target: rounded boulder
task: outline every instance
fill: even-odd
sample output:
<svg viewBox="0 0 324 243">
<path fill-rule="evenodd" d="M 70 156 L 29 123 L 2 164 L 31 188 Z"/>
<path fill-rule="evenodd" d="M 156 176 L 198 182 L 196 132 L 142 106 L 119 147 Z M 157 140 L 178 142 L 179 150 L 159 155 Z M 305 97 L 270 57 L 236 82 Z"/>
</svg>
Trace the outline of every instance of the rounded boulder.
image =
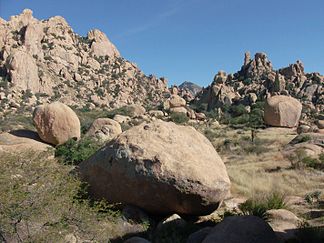
<svg viewBox="0 0 324 243">
<path fill-rule="evenodd" d="M 147 124 L 143 123 L 126 131 L 113 140 L 86 161 L 82 162 L 79 167 L 81 176 L 90 186 L 90 194 L 97 198 L 105 198 L 112 203 L 120 203 L 134 205 L 154 214 L 170 214 L 175 213 L 196 215 L 207 214 L 215 210 L 223 199 L 229 194 L 230 182 L 225 166 L 223 162 L 208 139 L 193 128 L 188 126 L 180 126 L 173 123 L 157 120 Z"/>
<path fill-rule="evenodd" d="M 302 105 L 297 99 L 287 96 L 281 95 L 273 96 L 267 99 L 265 103 L 264 112 L 264 120 L 267 125 L 278 127 L 297 127 L 301 114 L 302 109 Z"/>
<path fill-rule="evenodd" d="M 41 105 L 35 108 L 33 115 L 33 121 L 40 137 L 44 141 L 51 144 L 55 145 L 59 145 L 64 143 L 73 138 L 78 140 L 80 137 L 80 122 L 78 117 L 72 109 L 66 105 L 59 102 L 55 102 L 51 104 Z"/>
</svg>

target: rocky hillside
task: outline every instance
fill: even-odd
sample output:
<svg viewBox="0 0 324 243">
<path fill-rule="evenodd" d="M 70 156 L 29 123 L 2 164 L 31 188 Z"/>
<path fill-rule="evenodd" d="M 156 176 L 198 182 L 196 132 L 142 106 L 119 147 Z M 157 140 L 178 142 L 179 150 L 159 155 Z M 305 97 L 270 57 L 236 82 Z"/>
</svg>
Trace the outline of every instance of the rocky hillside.
<svg viewBox="0 0 324 243">
<path fill-rule="evenodd" d="M 212 83 L 199 94 L 196 98 L 195 103 L 210 110 L 227 107 L 231 105 L 243 104 L 247 108 L 258 101 L 264 101 L 267 97 L 278 94 L 292 96 L 300 100 L 306 113 L 318 113 L 324 110 L 324 88 L 323 90 L 324 77 L 319 73 L 305 73 L 303 63 L 299 61 L 284 68 L 278 70 L 274 70 L 271 62 L 264 53 L 256 53 L 252 60 L 249 52 L 246 52 L 244 60 L 244 64 L 239 72 L 232 74 L 228 74 L 223 71 L 219 71 L 216 75 Z"/>
<path fill-rule="evenodd" d="M 0 18 L 0 97 L 2 110 L 15 109 L 25 105 L 32 106 L 42 103 L 46 103 L 58 100 L 66 104 L 81 108 L 86 106 L 90 108 L 101 107 L 113 108 L 135 103 L 145 104 L 157 102 L 161 99 L 163 92 L 167 92 L 167 81 L 153 76 L 147 76 L 134 64 L 124 59 L 103 32 L 96 30 L 89 31 L 86 37 L 75 34 L 64 18 L 58 16 L 43 20 L 38 20 L 32 16 L 32 10 L 25 9 L 20 15 L 12 16 L 8 22 Z"/>
</svg>

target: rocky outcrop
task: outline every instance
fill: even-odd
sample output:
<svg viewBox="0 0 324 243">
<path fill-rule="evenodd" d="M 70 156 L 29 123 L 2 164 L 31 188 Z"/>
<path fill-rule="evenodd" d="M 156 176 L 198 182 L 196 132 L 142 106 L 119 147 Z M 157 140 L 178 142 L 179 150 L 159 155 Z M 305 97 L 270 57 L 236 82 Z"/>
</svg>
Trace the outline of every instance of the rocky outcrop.
<svg viewBox="0 0 324 243">
<path fill-rule="evenodd" d="M 66 104 L 80 108 L 86 107 L 91 109 L 100 108 L 110 109 L 132 104 L 147 104 L 156 105 L 162 100 L 164 92 L 168 93 L 167 80 L 153 76 L 147 76 L 134 64 L 121 57 L 119 52 L 105 34 L 97 29 L 89 31 L 86 37 L 78 36 L 63 18 L 58 16 L 45 20 L 38 20 L 32 16 L 32 10 L 24 10 L 22 14 L 11 17 L 9 21 L 0 20 L 0 79 L 1 87 L 6 87 L 5 93 L 15 93 L 14 100 L 23 106 L 34 106 L 55 101 L 60 101 Z M 24 99 L 24 92 L 28 92 L 36 97 L 33 103 L 26 103 Z M 2 110 L 11 109 L 5 102 L 1 102 Z"/>
<path fill-rule="evenodd" d="M 58 145 L 62 144 L 66 142 L 70 139 L 80 139 L 80 122 L 77 116 L 73 110 L 67 106 L 59 102 L 55 102 L 51 104 L 38 106 L 35 110 L 33 114 L 33 121 L 36 127 L 38 133 L 41 139 L 46 142 L 54 145 Z"/>
<path fill-rule="evenodd" d="M 90 193 L 97 198 L 105 198 L 111 202 L 129 204 L 140 207 L 152 213 L 163 214 L 177 213 L 186 214 L 202 214 L 209 213 L 217 208 L 219 204 L 229 192 L 230 182 L 224 164 L 208 139 L 191 127 L 181 126 L 159 120 L 149 123 L 139 125 L 128 130 L 109 143 L 88 160 L 80 164 L 80 172 L 83 179 L 90 184 Z"/>
<path fill-rule="evenodd" d="M 241 104 L 245 106 L 250 106 L 257 101 L 262 102 L 266 100 L 269 94 L 274 95 L 282 95 L 291 96 L 301 101 L 305 107 L 312 107 L 304 112 L 308 113 L 318 113 L 324 109 L 324 94 L 323 90 L 324 76 L 318 73 L 305 73 L 303 63 L 299 61 L 284 68 L 278 70 L 274 70 L 271 63 L 265 53 L 256 53 L 253 59 L 248 51 L 244 58 L 244 64 L 239 72 L 232 74 L 227 74 L 223 71 L 219 71 L 210 85 L 197 95 L 193 102 L 198 107 L 206 107 L 207 110 L 221 109 L 225 110 L 226 105 L 237 105 Z"/>
<path fill-rule="evenodd" d="M 120 54 L 116 47 L 112 44 L 105 34 L 99 30 L 95 29 L 90 31 L 87 36 L 88 38 L 91 42 L 91 47 L 90 45 L 91 50 L 95 56 L 100 57 L 106 57 L 104 56 L 112 57 L 116 57 L 120 56 Z"/>
<path fill-rule="evenodd" d="M 273 96 L 267 99 L 265 103 L 264 112 L 264 118 L 265 124 L 272 126 L 283 127 L 296 127 L 298 124 L 301 115 L 302 107 L 301 103 L 297 100 L 291 97 L 279 95 L 277 96 Z"/>
</svg>

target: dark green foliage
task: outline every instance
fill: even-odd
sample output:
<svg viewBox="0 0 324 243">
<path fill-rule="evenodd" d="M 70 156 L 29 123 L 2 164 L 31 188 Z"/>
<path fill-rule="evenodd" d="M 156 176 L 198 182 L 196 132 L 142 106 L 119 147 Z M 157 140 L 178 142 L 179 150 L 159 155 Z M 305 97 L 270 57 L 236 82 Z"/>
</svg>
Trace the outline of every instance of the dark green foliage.
<svg viewBox="0 0 324 243">
<path fill-rule="evenodd" d="M 177 112 L 172 112 L 170 115 L 170 120 L 178 124 L 182 124 L 187 122 L 189 121 L 189 117 L 186 114 Z"/>
<path fill-rule="evenodd" d="M 264 219 L 267 219 L 267 211 L 273 209 L 279 209 L 286 208 L 286 204 L 283 195 L 277 192 L 274 192 L 269 195 L 265 197 L 264 197 L 249 199 L 244 203 L 239 206 L 240 209 L 244 215 L 252 215 L 257 216 Z"/>
<path fill-rule="evenodd" d="M 89 138 L 84 138 L 79 141 L 75 141 L 73 138 L 64 144 L 57 146 L 55 152 L 55 157 L 59 157 L 60 160 L 65 164 L 73 165 L 77 165 L 81 162 L 87 159 L 97 151 L 100 147 L 98 143 Z"/>
<path fill-rule="evenodd" d="M 252 105 L 250 113 L 248 113 L 244 105 L 240 104 L 238 105 L 226 106 L 222 107 L 223 113 L 224 111 L 224 116 L 221 120 L 222 123 L 228 124 L 234 127 L 245 126 L 243 127 L 259 128 L 263 128 L 264 126 L 263 113 L 263 107 L 264 103 L 262 102 L 256 102 L 258 103 Z"/>
<path fill-rule="evenodd" d="M 245 114 L 247 114 L 247 112 L 244 105 L 241 104 L 236 106 L 234 105 L 229 108 L 229 111 L 233 117 L 236 117 L 241 116 Z"/>
</svg>

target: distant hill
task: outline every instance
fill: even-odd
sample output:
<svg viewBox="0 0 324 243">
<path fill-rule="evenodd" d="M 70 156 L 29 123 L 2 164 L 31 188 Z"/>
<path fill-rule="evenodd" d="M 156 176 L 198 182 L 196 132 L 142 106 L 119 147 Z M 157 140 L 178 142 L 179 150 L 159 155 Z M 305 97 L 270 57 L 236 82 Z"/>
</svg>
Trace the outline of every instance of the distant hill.
<svg viewBox="0 0 324 243">
<path fill-rule="evenodd" d="M 194 83 L 187 81 L 183 82 L 180 86 L 179 84 L 179 88 L 184 90 L 186 89 L 191 92 L 192 95 L 194 96 L 202 90 L 202 89 L 203 88 L 198 85 Z"/>
</svg>

